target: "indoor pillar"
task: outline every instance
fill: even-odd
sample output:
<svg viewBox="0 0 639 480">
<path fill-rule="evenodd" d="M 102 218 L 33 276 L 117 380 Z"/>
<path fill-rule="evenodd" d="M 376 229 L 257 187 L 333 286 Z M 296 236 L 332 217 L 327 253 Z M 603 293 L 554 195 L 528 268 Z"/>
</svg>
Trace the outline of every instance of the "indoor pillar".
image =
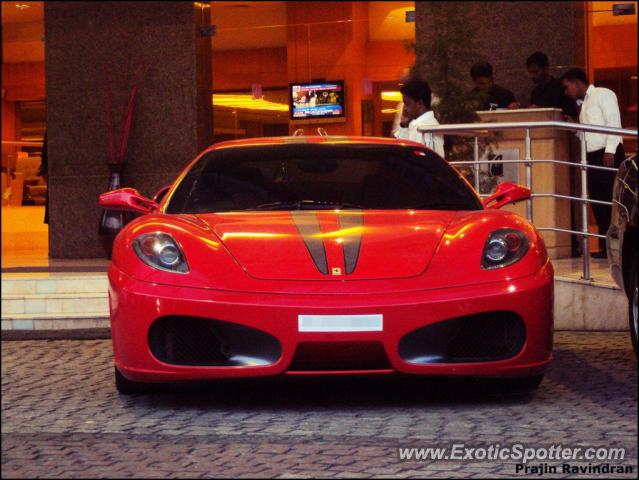
<svg viewBox="0 0 639 480">
<path fill-rule="evenodd" d="M 126 154 L 123 186 L 137 188 L 144 196 L 153 196 L 158 189 L 173 181 L 201 149 L 210 143 L 212 129 L 210 37 L 202 37 L 201 22 L 210 23 L 207 3 L 194 2 L 45 2 L 45 52 L 50 203 L 49 245 L 51 258 L 88 258 L 105 256 L 97 234 L 101 213 L 97 197 L 108 189 L 110 149 L 104 70 L 108 70 L 113 102 L 116 152 L 137 68 L 142 70 Z"/>
</svg>

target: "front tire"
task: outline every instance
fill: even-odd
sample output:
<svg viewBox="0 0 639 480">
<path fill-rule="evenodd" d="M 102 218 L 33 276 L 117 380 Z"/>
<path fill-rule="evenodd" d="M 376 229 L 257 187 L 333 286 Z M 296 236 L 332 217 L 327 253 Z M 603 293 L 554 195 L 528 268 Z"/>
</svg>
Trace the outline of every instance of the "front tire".
<svg viewBox="0 0 639 480">
<path fill-rule="evenodd" d="M 148 383 L 138 382 L 132 381 L 128 379 L 119 371 L 117 367 L 114 367 L 115 377 L 115 382 L 116 388 L 120 394 L 130 395 L 131 394 L 137 394 L 150 393 L 153 389 L 153 384 Z"/>
</svg>

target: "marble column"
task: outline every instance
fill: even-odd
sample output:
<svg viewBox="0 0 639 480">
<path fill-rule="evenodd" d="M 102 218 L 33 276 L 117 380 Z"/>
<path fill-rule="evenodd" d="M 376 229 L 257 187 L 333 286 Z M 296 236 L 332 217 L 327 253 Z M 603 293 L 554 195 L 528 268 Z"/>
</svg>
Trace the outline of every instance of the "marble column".
<svg viewBox="0 0 639 480">
<path fill-rule="evenodd" d="M 104 256 L 97 234 L 101 211 L 98 205 L 98 195 L 107 190 L 110 154 L 107 103 L 105 92 L 105 68 L 108 72 L 113 101 L 114 128 L 117 147 L 137 69 L 142 69 L 125 159 L 124 185 L 138 189 L 143 195 L 152 196 L 161 187 L 171 182 L 199 151 L 211 142 L 212 129 L 210 37 L 203 36 L 201 24 L 210 24 L 210 12 L 207 4 L 196 2 L 45 2 L 45 57 L 49 156 L 50 212 L 49 242 L 51 258 L 90 258 Z"/>
</svg>

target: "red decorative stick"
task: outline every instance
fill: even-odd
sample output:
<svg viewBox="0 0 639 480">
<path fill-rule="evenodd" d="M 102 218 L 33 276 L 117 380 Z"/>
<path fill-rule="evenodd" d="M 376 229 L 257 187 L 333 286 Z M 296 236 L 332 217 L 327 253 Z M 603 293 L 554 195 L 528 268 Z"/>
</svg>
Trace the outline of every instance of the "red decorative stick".
<svg viewBox="0 0 639 480">
<path fill-rule="evenodd" d="M 115 138 L 113 120 L 113 100 L 111 90 L 109 85 L 108 70 L 106 64 L 104 65 L 105 85 L 105 91 L 107 103 L 107 107 L 108 125 L 109 135 L 110 157 L 111 163 L 116 163 L 115 156 Z"/>
<path fill-rule="evenodd" d="M 135 81 L 130 97 L 125 123 L 123 128 L 120 142 L 119 161 L 121 164 L 124 160 L 124 156 L 126 149 L 129 135 L 132 124 L 132 120 L 135 100 L 139 86 L 140 79 L 141 73 L 141 67 L 139 67 L 136 72 L 136 77 Z"/>
</svg>

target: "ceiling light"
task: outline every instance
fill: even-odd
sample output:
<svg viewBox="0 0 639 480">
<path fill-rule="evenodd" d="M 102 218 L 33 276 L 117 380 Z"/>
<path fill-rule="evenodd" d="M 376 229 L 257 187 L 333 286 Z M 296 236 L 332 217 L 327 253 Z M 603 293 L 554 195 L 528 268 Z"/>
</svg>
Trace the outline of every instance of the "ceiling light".
<svg viewBox="0 0 639 480">
<path fill-rule="evenodd" d="M 382 91 L 381 94 L 382 100 L 393 101 L 401 102 L 402 100 L 402 96 L 401 92 L 397 91 Z"/>
<path fill-rule="evenodd" d="M 16 6 L 15 7 L 20 10 L 24 10 L 25 9 L 30 8 L 30 5 L 22 3 L 18 3 L 14 5 Z"/>
<path fill-rule="evenodd" d="M 268 101 L 264 99 L 253 99 L 252 95 L 246 94 L 213 94 L 213 105 L 218 107 L 237 108 L 249 110 L 282 111 L 288 111 L 289 107 L 288 104 L 277 103 Z"/>
</svg>

